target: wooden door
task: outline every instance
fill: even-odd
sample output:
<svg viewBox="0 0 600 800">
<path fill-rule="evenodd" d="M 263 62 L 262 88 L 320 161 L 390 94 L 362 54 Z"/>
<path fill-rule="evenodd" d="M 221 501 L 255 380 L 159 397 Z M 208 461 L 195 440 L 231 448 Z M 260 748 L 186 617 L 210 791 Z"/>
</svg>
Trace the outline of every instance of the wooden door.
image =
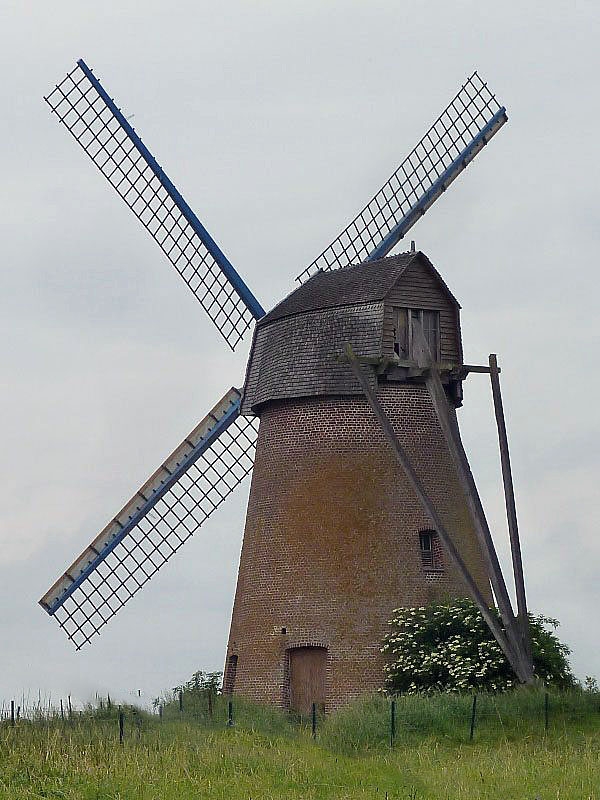
<svg viewBox="0 0 600 800">
<path fill-rule="evenodd" d="M 316 702 L 318 709 L 323 709 L 326 701 L 326 674 L 327 648 L 314 646 L 294 648 L 289 651 L 290 681 L 290 708 L 302 714 L 309 714 L 312 708 L 312 704 Z"/>
</svg>

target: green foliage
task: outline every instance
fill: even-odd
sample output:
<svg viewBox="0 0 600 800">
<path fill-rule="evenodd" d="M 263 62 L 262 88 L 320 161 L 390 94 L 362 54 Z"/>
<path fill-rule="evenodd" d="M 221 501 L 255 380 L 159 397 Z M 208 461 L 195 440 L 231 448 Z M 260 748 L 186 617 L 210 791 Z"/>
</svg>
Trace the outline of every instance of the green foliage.
<svg viewBox="0 0 600 800">
<path fill-rule="evenodd" d="M 200 670 L 194 673 L 189 681 L 180 686 L 172 688 L 173 694 L 178 696 L 179 692 L 188 693 L 205 694 L 209 693 L 216 694 L 220 689 L 222 678 L 222 672 L 217 671 L 211 672 L 204 672 Z"/>
<path fill-rule="evenodd" d="M 270 800 L 364 800 L 368 798 L 399 800 L 505 800 L 509 798 L 561 797 L 600 800 L 599 698 L 587 692 L 550 693 L 550 730 L 544 731 L 544 691 L 521 691 L 479 696 L 475 742 L 468 742 L 469 698 L 461 695 L 408 696 L 397 699 L 397 742 L 392 749 L 389 742 L 390 701 L 382 696 L 365 698 L 328 716 L 319 726 L 316 742 L 311 739 L 310 729 L 293 725 L 282 713 L 233 699 L 235 726 L 228 728 L 222 705 L 212 723 L 187 713 L 162 718 L 137 712 L 141 725 L 134 724 L 133 709 L 125 707 L 125 741 L 119 745 L 117 708 L 89 709 L 62 721 L 59 714 L 20 720 L 13 728 L 8 721 L 0 721 L 0 800 L 30 800 L 35 797 L 68 800 L 228 800 L 232 798 Z M 222 695 L 215 702 L 227 703 Z M 510 735 L 520 723 L 518 734 Z"/>
<path fill-rule="evenodd" d="M 395 745 L 401 747 L 412 747 L 417 741 L 433 743 L 442 742 L 458 744 L 468 742 L 473 699 L 469 694 L 454 693 L 406 694 L 395 698 Z M 476 740 L 485 742 L 489 745 L 506 741 L 521 741 L 543 737 L 545 733 L 546 690 L 542 688 L 520 687 L 509 692 L 478 692 L 476 719 Z M 391 699 L 379 693 L 365 696 L 327 716 L 319 732 L 319 741 L 336 752 L 348 754 L 380 750 L 390 746 L 391 724 Z M 596 729 L 600 722 L 600 695 L 577 688 L 567 690 L 553 690 L 548 692 L 549 731 Z"/>
<path fill-rule="evenodd" d="M 386 655 L 385 674 L 385 690 L 389 693 L 412 693 L 488 691 L 504 691 L 514 687 L 517 681 L 505 657 L 473 601 L 466 599 L 459 599 L 447 604 L 432 604 L 418 608 L 401 608 L 396 610 L 381 650 Z M 546 685 L 565 688 L 575 687 L 576 682 L 568 663 L 569 648 L 559 641 L 554 631 L 559 623 L 555 619 L 529 614 L 529 620 L 533 649 L 535 675 Z"/>
<path fill-rule="evenodd" d="M 188 681 L 153 699 L 152 704 L 155 709 L 168 707 L 178 700 L 181 693 L 186 706 L 196 706 L 208 698 L 216 696 L 220 690 L 222 679 L 222 673 L 217 671 L 211 672 L 205 672 L 198 669 Z"/>
<path fill-rule="evenodd" d="M 222 673 L 197 671 L 187 682 L 168 691 L 153 700 L 153 707 L 157 709 L 162 706 L 162 714 L 165 721 L 179 720 L 209 728 L 219 729 L 225 725 L 228 719 L 228 705 L 230 698 L 220 692 Z M 271 706 L 256 704 L 236 695 L 233 699 L 233 726 L 240 730 L 278 736 L 287 735 L 293 731 L 291 717 L 282 710 Z"/>
</svg>

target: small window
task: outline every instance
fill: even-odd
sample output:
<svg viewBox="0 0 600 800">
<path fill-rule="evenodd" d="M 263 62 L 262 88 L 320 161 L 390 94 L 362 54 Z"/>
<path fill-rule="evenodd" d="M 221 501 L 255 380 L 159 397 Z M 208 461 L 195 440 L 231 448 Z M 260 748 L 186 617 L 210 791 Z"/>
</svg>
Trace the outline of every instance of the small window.
<svg viewBox="0 0 600 800">
<path fill-rule="evenodd" d="M 410 347 L 411 358 L 413 355 L 413 350 L 412 346 L 414 323 L 419 322 L 422 328 L 424 337 L 434 362 L 439 362 L 440 358 L 439 311 L 416 309 L 411 309 L 410 314 L 410 324 L 409 333 Z"/>
<path fill-rule="evenodd" d="M 434 361 L 439 361 L 439 312 L 435 311 L 430 311 L 424 310 L 422 313 L 422 323 L 424 336 Z"/>
<path fill-rule="evenodd" d="M 394 324 L 393 333 L 395 354 L 401 359 L 415 359 L 412 343 L 413 339 L 413 331 L 416 323 L 420 324 L 430 352 L 434 361 L 440 362 L 440 328 L 439 311 L 394 307 Z"/>
<path fill-rule="evenodd" d="M 424 570 L 439 570 L 442 568 L 440 547 L 438 537 L 436 531 L 428 530 L 419 532 L 419 536 L 421 559 L 422 565 Z"/>
<path fill-rule="evenodd" d="M 397 308 L 394 308 L 394 351 L 400 359 L 404 359 L 408 358 L 408 333 L 407 308 Z"/>
</svg>

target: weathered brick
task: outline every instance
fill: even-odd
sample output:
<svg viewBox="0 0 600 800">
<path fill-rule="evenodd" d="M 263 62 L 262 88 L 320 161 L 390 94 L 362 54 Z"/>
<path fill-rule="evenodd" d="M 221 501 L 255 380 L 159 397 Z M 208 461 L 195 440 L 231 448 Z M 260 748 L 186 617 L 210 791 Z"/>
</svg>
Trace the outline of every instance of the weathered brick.
<svg viewBox="0 0 600 800">
<path fill-rule="evenodd" d="M 418 253 L 395 256 L 330 274 L 317 275 L 276 307 L 257 327 L 246 378 L 243 412 L 260 414 L 260 426 L 227 654 L 224 688 L 257 700 L 287 707 L 290 695 L 289 653 L 294 647 L 327 647 L 326 706 L 329 710 L 367 691 L 378 690 L 382 682 L 381 642 L 395 607 L 418 606 L 432 600 L 467 594 L 461 579 L 435 543 L 434 569 L 426 567 L 421 556 L 419 533 L 432 526 L 385 439 L 347 364 L 337 358 L 349 340 L 361 356 L 393 356 L 396 308 L 436 310 L 440 315 L 440 355 L 458 365 L 462 360 L 458 304 L 427 257 Z M 368 368 L 369 378 L 426 489 L 485 597 L 491 602 L 489 582 L 462 489 L 426 387 L 399 369 L 378 380 L 374 368 Z M 452 406 L 460 402 L 459 386 L 448 384 Z"/>
<path fill-rule="evenodd" d="M 442 572 L 424 571 L 419 548 L 419 532 L 432 527 L 396 461 L 363 397 L 324 397 L 279 401 L 267 405 L 262 413 L 227 655 L 237 655 L 237 668 L 233 690 L 255 700 L 285 706 L 289 693 L 287 651 L 294 646 L 317 645 L 328 647 L 327 708 L 333 708 L 365 692 L 381 687 L 383 659 L 379 651 L 389 618 L 397 606 L 417 606 L 434 599 L 467 594 L 459 577 L 447 562 Z M 404 383 L 380 385 L 379 397 L 413 463 L 485 595 L 491 600 L 487 576 L 461 488 L 426 388 Z"/>
</svg>

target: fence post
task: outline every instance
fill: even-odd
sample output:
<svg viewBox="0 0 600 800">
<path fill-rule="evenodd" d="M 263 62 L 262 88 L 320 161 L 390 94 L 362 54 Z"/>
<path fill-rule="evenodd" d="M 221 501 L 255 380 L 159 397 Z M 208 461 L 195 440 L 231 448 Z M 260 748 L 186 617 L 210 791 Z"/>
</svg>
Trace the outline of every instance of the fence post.
<svg viewBox="0 0 600 800">
<path fill-rule="evenodd" d="M 391 704 L 390 730 L 390 747 L 393 747 L 395 739 L 396 731 L 396 703 L 395 699 L 392 699 Z"/>
<path fill-rule="evenodd" d="M 119 741 L 122 746 L 124 742 L 124 714 L 122 710 L 119 710 Z"/>
<path fill-rule="evenodd" d="M 233 724 L 233 705 L 232 700 L 228 700 L 228 717 L 227 726 L 232 728 Z"/>
<path fill-rule="evenodd" d="M 162 704 L 160 704 L 158 709 L 159 717 L 159 718 L 162 723 L 163 717 L 163 708 Z"/>
<path fill-rule="evenodd" d="M 470 739 L 472 742 L 474 735 L 475 724 L 476 716 L 476 712 L 477 696 L 475 693 L 473 696 L 471 715 L 470 732 Z"/>
<path fill-rule="evenodd" d="M 549 724 L 549 695 L 546 691 L 544 698 L 544 716 L 545 732 L 549 731 L 548 730 Z"/>
<path fill-rule="evenodd" d="M 63 700 L 61 697 L 60 702 L 60 706 L 61 720 L 64 721 L 64 709 Z"/>
<path fill-rule="evenodd" d="M 183 713 L 183 693 L 181 689 L 179 692 L 179 712 L 182 713 Z"/>
<path fill-rule="evenodd" d="M 16 720 L 19 721 L 20 719 L 20 717 L 21 705 L 17 706 L 16 715 Z"/>
<path fill-rule="evenodd" d="M 208 695 L 208 711 L 209 717 L 212 721 L 213 715 L 213 703 L 212 692 L 209 688 Z"/>
<path fill-rule="evenodd" d="M 11 699 L 11 726 L 15 726 L 15 701 Z"/>
<path fill-rule="evenodd" d="M 69 718 L 73 717 L 72 716 L 72 709 L 71 696 L 69 693 L 68 698 L 68 710 Z"/>
<path fill-rule="evenodd" d="M 316 703 L 312 702 L 311 716 L 312 738 L 314 739 L 316 738 L 317 724 Z"/>
</svg>

